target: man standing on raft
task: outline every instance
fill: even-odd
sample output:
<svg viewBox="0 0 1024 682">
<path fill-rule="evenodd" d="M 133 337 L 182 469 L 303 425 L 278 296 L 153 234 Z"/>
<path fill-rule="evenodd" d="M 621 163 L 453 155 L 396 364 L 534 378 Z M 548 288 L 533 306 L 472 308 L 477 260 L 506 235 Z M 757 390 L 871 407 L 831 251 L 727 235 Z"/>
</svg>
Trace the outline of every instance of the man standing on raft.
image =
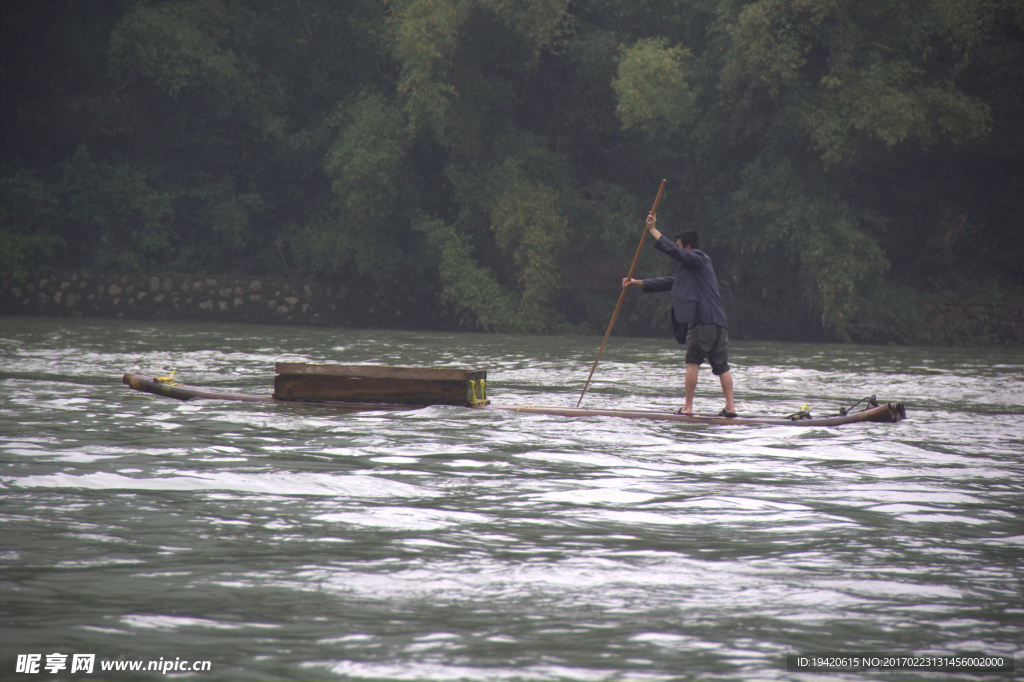
<svg viewBox="0 0 1024 682">
<path fill-rule="evenodd" d="M 720 416 L 737 417 L 733 394 L 733 383 L 728 362 L 728 324 L 710 257 L 700 250 L 698 233 L 691 230 L 679 232 L 672 242 L 656 228 L 656 216 L 652 212 L 646 220 L 647 230 L 656 241 L 655 247 L 679 263 L 676 273 L 672 276 L 639 280 L 624 277 L 622 288 L 642 287 L 645 293 L 671 291 L 673 328 L 678 341 L 686 344 L 685 405 L 678 410 L 677 414 L 692 414 L 694 396 L 700 364 L 707 358 L 714 374 L 719 377 L 726 402 Z"/>
</svg>

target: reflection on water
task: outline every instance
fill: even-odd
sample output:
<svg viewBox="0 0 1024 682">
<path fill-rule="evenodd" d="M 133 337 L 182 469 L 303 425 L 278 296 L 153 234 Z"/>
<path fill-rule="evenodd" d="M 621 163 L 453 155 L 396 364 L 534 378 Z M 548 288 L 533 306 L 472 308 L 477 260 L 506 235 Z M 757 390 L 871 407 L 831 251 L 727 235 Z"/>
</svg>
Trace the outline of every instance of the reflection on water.
<svg viewBox="0 0 1024 682">
<path fill-rule="evenodd" d="M 1017 351 L 736 343 L 732 356 L 740 412 L 792 413 L 806 403 L 819 414 L 868 396 L 906 401 L 909 419 L 898 424 L 857 424 L 836 428 L 714 427 L 605 418 L 573 419 L 438 407 L 406 412 L 342 414 L 314 406 L 175 401 L 130 391 L 120 383 L 121 373 L 169 374 L 191 384 L 269 394 L 276 360 L 486 368 L 491 400 L 515 404 L 574 405 L 598 345 L 594 339 L 1 318 L 0 337 L 3 427 L 0 439 L 2 622 L 0 671 L 11 680 L 17 654 L 96 653 L 98 658 L 211 660 L 205 679 L 803 679 L 785 669 L 785 654 L 815 651 L 1017 654 L 1024 649 L 1020 556 L 1024 555 L 1024 362 Z M 611 339 L 587 393 L 586 406 L 674 410 L 680 404 L 682 377 L 678 347 L 670 340 Z M 698 388 L 697 410 L 719 410 L 718 385 L 706 374 Z"/>
</svg>

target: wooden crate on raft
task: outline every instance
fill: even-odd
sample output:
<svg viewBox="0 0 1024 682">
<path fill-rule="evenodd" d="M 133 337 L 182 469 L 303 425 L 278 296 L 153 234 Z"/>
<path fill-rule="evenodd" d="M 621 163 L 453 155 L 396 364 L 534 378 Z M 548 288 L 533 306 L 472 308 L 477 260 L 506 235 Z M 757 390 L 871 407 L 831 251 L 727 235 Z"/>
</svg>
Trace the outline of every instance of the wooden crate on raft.
<svg viewBox="0 0 1024 682">
<path fill-rule="evenodd" d="M 377 365 L 324 365 L 300 363 L 276 363 L 273 399 L 284 401 L 379 403 L 422 406 L 431 405 L 446 405 L 476 407 L 487 405 L 486 392 L 486 371 L 446 368 L 397 367 Z"/>
</svg>

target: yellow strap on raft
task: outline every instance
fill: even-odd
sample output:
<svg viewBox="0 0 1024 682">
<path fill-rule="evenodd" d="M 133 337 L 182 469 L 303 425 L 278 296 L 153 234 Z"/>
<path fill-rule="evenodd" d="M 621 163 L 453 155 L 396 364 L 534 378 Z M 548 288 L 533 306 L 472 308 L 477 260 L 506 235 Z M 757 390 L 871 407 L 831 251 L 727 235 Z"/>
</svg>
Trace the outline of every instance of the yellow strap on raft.
<svg viewBox="0 0 1024 682">
<path fill-rule="evenodd" d="M 479 407 L 485 405 L 489 402 L 486 398 L 486 384 L 485 379 L 480 379 L 479 382 L 481 395 L 478 399 L 476 389 L 478 383 L 474 380 L 470 380 L 471 392 L 472 392 L 471 405 L 474 407 Z"/>
<path fill-rule="evenodd" d="M 795 421 L 803 419 L 811 419 L 812 416 L 808 408 L 808 404 L 804 403 L 799 411 L 788 416 L 785 418 L 790 420 Z"/>
<path fill-rule="evenodd" d="M 181 385 L 174 380 L 176 369 L 172 369 L 171 374 L 167 376 L 157 377 L 154 378 L 154 382 L 173 386 Z"/>
</svg>

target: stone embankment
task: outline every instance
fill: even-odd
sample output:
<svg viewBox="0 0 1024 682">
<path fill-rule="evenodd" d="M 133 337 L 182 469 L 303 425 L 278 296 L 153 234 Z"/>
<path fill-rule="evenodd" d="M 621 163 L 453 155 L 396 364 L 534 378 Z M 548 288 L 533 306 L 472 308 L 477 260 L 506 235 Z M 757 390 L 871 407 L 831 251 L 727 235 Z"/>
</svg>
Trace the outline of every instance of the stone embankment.
<svg viewBox="0 0 1024 682">
<path fill-rule="evenodd" d="M 363 327 L 426 329 L 457 328 L 455 322 L 438 319 L 435 305 L 427 305 L 426 294 L 410 288 L 390 293 L 386 301 L 376 295 L 321 281 L 177 274 L 112 274 L 41 272 L 19 282 L 5 276 L 0 284 L 0 314 L 95 317 Z M 974 344 L 1024 344 L 1024 304 L 966 305 L 926 302 L 922 311 L 933 343 Z M 854 341 L 870 343 L 914 343 L 912 339 L 895 338 L 887 329 L 868 329 L 852 337 Z"/>
<path fill-rule="evenodd" d="M 379 301 L 361 292 L 352 292 L 347 287 L 318 281 L 177 274 L 108 274 L 48 272 L 34 275 L 21 283 L 4 276 L 0 291 L 0 314 L 96 317 L 135 319 L 153 319 L 337 326 L 374 326 L 379 324 L 402 327 L 431 326 L 432 319 L 423 319 L 424 308 L 415 291 L 398 292 L 401 305 Z"/>
</svg>

